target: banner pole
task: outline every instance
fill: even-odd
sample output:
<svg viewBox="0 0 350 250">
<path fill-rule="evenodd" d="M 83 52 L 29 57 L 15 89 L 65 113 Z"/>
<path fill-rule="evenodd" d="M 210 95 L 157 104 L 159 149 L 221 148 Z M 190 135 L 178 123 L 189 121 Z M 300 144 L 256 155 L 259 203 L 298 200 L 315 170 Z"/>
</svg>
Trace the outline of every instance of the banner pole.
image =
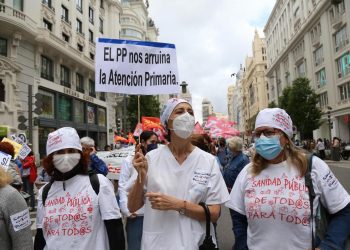
<svg viewBox="0 0 350 250">
<path fill-rule="evenodd" d="M 140 95 L 136 96 L 139 98 L 137 98 L 138 102 L 138 125 L 141 121 L 140 120 Z M 140 143 L 140 135 L 138 138 L 138 142 Z"/>
</svg>

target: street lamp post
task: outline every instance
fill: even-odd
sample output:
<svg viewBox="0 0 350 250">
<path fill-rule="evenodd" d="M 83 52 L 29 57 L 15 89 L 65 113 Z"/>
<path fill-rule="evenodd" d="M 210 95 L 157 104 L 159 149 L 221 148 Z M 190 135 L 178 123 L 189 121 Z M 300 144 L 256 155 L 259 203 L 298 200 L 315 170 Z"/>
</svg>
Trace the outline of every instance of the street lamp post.
<svg viewBox="0 0 350 250">
<path fill-rule="evenodd" d="M 328 120 L 327 118 L 328 122 L 329 129 L 329 133 L 330 143 L 332 140 L 331 131 L 333 127 L 333 123 L 331 119 L 331 113 L 332 107 L 328 106 L 327 109 L 328 109 L 327 114 Z"/>
</svg>

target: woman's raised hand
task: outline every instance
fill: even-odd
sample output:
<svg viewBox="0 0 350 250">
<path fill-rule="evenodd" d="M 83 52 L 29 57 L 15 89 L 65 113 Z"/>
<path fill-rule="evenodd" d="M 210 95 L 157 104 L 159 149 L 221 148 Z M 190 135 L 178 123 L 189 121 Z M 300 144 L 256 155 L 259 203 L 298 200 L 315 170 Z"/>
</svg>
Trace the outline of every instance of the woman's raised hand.
<svg viewBox="0 0 350 250">
<path fill-rule="evenodd" d="M 141 144 L 138 144 L 136 147 L 135 151 L 135 155 L 133 159 L 132 163 L 134 167 L 138 172 L 139 173 L 139 177 L 142 176 L 142 177 L 146 176 L 148 168 L 147 160 L 145 156 L 143 154 L 141 148 Z"/>
</svg>

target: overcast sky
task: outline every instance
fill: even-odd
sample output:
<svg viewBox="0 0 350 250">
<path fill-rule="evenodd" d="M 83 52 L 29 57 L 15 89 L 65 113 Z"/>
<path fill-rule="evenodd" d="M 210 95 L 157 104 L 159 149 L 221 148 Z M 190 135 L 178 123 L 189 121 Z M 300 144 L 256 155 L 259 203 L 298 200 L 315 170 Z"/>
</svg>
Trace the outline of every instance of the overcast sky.
<svg viewBox="0 0 350 250">
<path fill-rule="evenodd" d="M 220 112 L 227 114 L 227 87 L 234 83 L 235 78 L 231 78 L 231 74 L 237 72 L 241 63 L 244 64 L 245 57 L 251 54 L 252 41 L 254 36 L 254 29 L 258 30 L 260 36 L 263 36 L 263 29 L 276 0 L 153 0 L 149 0 L 149 15 L 154 21 L 160 32 L 158 42 L 174 43 L 176 47 L 180 82 L 186 81 L 191 92 L 195 111 L 196 120 L 202 121 L 201 104 L 204 97 L 212 102 L 215 112 Z"/>
</svg>

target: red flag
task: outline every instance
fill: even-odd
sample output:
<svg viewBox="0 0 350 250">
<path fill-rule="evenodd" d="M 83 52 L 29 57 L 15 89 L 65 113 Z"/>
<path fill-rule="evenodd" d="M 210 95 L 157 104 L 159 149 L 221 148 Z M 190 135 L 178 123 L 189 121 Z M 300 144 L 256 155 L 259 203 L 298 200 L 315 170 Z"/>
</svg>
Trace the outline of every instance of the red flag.
<svg viewBox="0 0 350 250">
<path fill-rule="evenodd" d="M 143 132 L 142 127 L 142 123 L 138 123 L 134 131 L 133 135 L 139 137 L 142 132 Z"/>
<path fill-rule="evenodd" d="M 132 133 L 128 133 L 128 142 L 134 144 L 136 144 L 136 142 L 134 138 L 133 139 L 133 134 Z"/>
<path fill-rule="evenodd" d="M 205 134 L 205 132 L 203 128 L 199 123 L 200 122 L 196 122 L 193 132 L 195 134 Z"/>
<path fill-rule="evenodd" d="M 161 123 L 160 122 L 160 118 L 156 117 L 142 117 L 142 127 L 143 131 L 155 129 L 154 128 L 162 129 Z"/>
</svg>

